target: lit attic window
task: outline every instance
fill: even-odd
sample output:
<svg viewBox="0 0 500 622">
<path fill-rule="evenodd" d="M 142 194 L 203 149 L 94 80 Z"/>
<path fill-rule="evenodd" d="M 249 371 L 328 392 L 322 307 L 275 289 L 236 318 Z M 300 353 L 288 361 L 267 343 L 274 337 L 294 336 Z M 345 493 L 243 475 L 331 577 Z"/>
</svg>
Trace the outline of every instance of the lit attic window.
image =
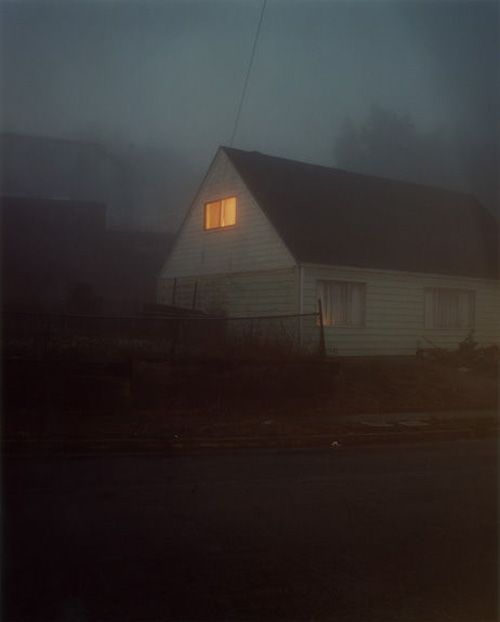
<svg viewBox="0 0 500 622">
<path fill-rule="evenodd" d="M 215 229 L 229 227 L 236 224 L 236 197 L 230 197 L 216 201 L 210 202 L 205 204 L 205 229 Z"/>
</svg>

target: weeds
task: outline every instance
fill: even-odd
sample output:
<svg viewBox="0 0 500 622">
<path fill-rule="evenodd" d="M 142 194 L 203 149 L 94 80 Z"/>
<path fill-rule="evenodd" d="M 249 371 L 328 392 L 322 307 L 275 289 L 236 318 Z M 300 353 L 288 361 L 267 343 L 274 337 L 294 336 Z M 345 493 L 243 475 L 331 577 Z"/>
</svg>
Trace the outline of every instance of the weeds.
<svg viewBox="0 0 500 622">
<path fill-rule="evenodd" d="M 490 375 L 497 375 L 500 361 L 500 347 L 496 345 L 480 346 L 475 339 L 473 331 L 470 331 L 466 338 L 459 343 L 456 349 L 451 350 L 437 347 L 422 349 L 417 353 L 417 358 L 433 362 L 452 367 L 481 372 Z"/>
</svg>

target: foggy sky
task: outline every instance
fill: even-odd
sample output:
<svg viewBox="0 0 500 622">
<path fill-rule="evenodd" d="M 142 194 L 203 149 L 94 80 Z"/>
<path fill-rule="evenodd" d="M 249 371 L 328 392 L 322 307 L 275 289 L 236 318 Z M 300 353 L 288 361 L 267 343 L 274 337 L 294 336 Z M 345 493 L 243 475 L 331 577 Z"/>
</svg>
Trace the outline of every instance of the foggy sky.
<svg viewBox="0 0 500 622">
<path fill-rule="evenodd" d="M 141 198 L 132 224 L 163 229 L 176 228 L 217 147 L 229 142 L 262 3 L 258 0 L 204 1 L 72 1 L 2 2 L 2 130 L 96 141 L 132 165 Z M 450 128 L 485 144 L 498 143 L 500 101 L 498 94 L 499 43 L 497 2 L 356 1 L 268 0 L 251 75 L 234 146 L 326 165 L 335 165 L 335 138 L 347 116 L 360 124 L 374 104 L 411 116 L 416 126 L 425 132 Z"/>
</svg>

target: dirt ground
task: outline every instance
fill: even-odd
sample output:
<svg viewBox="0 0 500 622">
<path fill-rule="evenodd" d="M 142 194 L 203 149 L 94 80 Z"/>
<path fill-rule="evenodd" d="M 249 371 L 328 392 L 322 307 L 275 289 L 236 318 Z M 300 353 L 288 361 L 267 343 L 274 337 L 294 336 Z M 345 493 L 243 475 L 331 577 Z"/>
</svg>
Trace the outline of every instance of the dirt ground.
<svg viewBox="0 0 500 622">
<path fill-rule="evenodd" d="M 477 369 L 445 362 L 421 359 L 391 360 L 334 360 L 323 362 L 311 359 L 299 361 L 200 361 L 196 362 L 124 361 L 107 364 L 11 360 L 4 363 L 4 436 L 11 437 L 61 436 L 66 437 L 149 437 L 232 435 L 324 433 L 338 417 L 359 414 L 402 412 L 428 412 L 496 409 L 498 404 L 498 369 L 494 366 Z"/>
</svg>

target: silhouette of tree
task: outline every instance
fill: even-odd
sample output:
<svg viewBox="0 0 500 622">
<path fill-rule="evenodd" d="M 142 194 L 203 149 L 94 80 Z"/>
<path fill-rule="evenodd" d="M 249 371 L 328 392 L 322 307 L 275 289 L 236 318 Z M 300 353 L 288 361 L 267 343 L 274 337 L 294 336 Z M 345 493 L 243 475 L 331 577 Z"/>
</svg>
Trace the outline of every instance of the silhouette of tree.
<svg viewBox="0 0 500 622">
<path fill-rule="evenodd" d="M 417 129 L 409 114 L 400 114 L 374 104 L 363 122 L 357 128 L 350 118 L 346 118 L 338 134 L 334 149 L 336 166 L 357 172 L 405 180 L 417 183 L 435 185 L 473 194 L 496 215 L 500 215 L 498 173 L 500 169 L 500 148 L 493 131 L 491 140 L 469 134 L 461 126 L 425 131 Z"/>
<path fill-rule="evenodd" d="M 335 147 L 335 154 L 337 166 L 359 172 L 407 180 L 419 183 L 446 185 L 453 185 L 458 181 L 456 156 L 453 152 L 447 135 L 443 132 L 436 131 L 425 133 L 416 128 L 409 114 L 400 114 L 382 107 L 373 105 L 365 121 L 357 128 L 350 119 L 346 119 L 338 135 Z"/>
</svg>

